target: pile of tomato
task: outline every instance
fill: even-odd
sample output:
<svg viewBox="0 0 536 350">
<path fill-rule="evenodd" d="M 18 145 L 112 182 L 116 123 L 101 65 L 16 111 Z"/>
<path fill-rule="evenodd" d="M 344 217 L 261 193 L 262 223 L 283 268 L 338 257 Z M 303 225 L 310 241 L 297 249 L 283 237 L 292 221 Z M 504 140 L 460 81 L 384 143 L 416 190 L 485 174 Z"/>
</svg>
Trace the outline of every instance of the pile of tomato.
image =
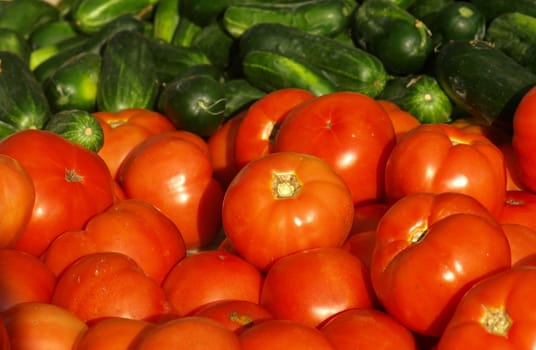
<svg viewBox="0 0 536 350">
<path fill-rule="evenodd" d="M 177 130 L 163 114 L 142 109 L 95 113 L 104 131 L 104 146 L 96 153 L 44 130 L 22 130 L 0 140 L 0 350 L 27 349 L 255 349 L 400 349 L 532 349 L 536 344 L 536 96 L 536 88 L 528 92 L 518 106 L 510 130 L 461 118 L 449 124 L 421 124 L 415 117 L 391 103 L 353 92 L 340 92 L 319 96 L 293 87 L 268 93 L 205 138 L 185 130 Z"/>
</svg>

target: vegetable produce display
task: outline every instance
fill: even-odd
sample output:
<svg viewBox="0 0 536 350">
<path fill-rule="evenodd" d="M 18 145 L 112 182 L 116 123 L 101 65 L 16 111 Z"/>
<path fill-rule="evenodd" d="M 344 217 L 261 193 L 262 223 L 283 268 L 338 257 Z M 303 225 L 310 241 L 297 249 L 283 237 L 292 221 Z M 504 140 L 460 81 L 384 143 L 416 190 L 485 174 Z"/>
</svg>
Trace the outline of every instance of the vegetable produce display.
<svg viewBox="0 0 536 350">
<path fill-rule="evenodd" d="M 0 350 L 189 349 L 395 350 L 536 349 L 536 0 L 0 0 Z"/>
</svg>

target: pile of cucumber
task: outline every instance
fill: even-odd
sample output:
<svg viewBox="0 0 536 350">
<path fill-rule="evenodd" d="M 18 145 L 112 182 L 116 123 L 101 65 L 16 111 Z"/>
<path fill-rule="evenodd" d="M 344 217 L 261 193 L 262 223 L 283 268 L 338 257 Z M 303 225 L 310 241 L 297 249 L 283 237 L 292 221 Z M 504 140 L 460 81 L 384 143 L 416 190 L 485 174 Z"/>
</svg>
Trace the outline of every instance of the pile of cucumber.
<svg viewBox="0 0 536 350">
<path fill-rule="evenodd" d="M 62 0 L 56 6 L 41 0 L 0 0 L 0 138 L 22 129 L 33 128 L 69 131 L 71 123 L 54 121 L 59 113 L 63 121 L 72 121 L 72 128 L 89 121 L 79 112 L 116 111 L 127 108 L 144 108 L 163 112 L 179 127 L 208 138 L 224 122 L 268 92 L 289 87 L 305 88 L 318 95 L 341 91 L 356 91 L 375 98 L 390 100 L 414 115 L 423 123 L 448 122 L 460 116 L 470 116 L 488 125 L 495 123 L 510 125 L 513 112 L 522 95 L 536 83 L 536 0 L 217 0 Z"/>
</svg>

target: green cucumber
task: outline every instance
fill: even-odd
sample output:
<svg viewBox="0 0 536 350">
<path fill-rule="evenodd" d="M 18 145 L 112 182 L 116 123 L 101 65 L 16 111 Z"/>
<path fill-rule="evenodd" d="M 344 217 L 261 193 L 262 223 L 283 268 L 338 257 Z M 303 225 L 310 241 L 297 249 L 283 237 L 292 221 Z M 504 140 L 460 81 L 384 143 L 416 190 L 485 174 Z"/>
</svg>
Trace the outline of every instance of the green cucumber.
<svg viewBox="0 0 536 350">
<path fill-rule="evenodd" d="M 474 40 L 475 41 L 455 41 L 444 44 L 436 56 L 435 65 L 436 77 L 440 86 L 454 103 L 462 110 L 489 125 L 501 125 L 510 126 L 514 111 L 521 98 L 530 88 L 536 84 L 536 75 L 529 71 L 499 49 L 486 42 Z"/>
<path fill-rule="evenodd" d="M 219 15 L 223 13 L 226 8 L 234 2 L 234 0 L 215 0 L 217 1 L 209 0 L 180 0 L 180 13 L 194 23 L 201 27 L 203 27 L 216 20 Z"/>
<path fill-rule="evenodd" d="M 51 59 L 51 63 L 53 62 L 58 65 L 73 55 L 83 52 L 84 46 L 88 40 L 88 38 L 82 35 L 78 35 L 73 37 L 65 39 L 53 44 L 40 47 L 31 51 L 29 59 L 30 67 L 34 71 L 40 64 L 57 55 L 57 59 Z M 37 71 L 36 75 L 41 81 L 40 73 L 46 70 L 42 67 Z M 71 56 L 70 52 L 74 52 Z M 48 65 L 48 63 L 44 65 L 44 67 Z"/>
<path fill-rule="evenodd" d="M 268 50 L 304 62 L 321 72 L 338 90 L 355 91 L 374 97 L 384 88 L 388 75 L 381 61 L 374 55 L 357 47 L 348 45 L 336 39 L 324 36 L 307 33 L 298 29 L 274 23 L 261 23 L 250 28 L 239 38 L 239 57 L 243 57 L 249 52 L 255 50 Z"/>
<path fill-rule="evenodd" d="M 226 101 L 225 116 L 225 120 L 229 119 L 241 111 L 247 108 L 256 101 L 266 94 L 264 91 L 254 86 L 245 79 L 243 78 L 236 78 L 232 79 L 229 79 L 224 82 L 225 95 Z"/>
<path fill-rule="evenodd" d="M 390 101 L 394 103 L 417 118 L 422 123 L 449 123 L 452 119 L 452 112 L 453 108 L 452 103 L 447 95 L 439 85 L 436 78 L 432 75 L 421 74 L 414 75 L 394 77 L 387 82 L 386 86 L 378 98 Z"/>
<path fill-rule="evenodd" d="M 532 16 L 536 16 L 536 0 L 470 0 L 470 2 L 480 9 L 486 18 L 488 22 L 492 20 L 499 15 L 504 13 L 511 12 L 520 12 Z"/>
<path fill-rule="evenodd" d="M 307 62 L 275 52 L 266 50 L 254 50 L 247 53 L 242 61 L 242 68 L 245 78 L 254 86 L 266 92 L 270 92 L 281 89 L 288 88 L 301 88 L 309 91 L 317 96 L 328 94 L 337 91 L 336 86 L 319 70 Z"/>
<path fill-rule="evenodd" d="M 48 120 L 52 113 L 46 97 L 39 83 L 35 78 L 26 62 L 18 55 L 12 52 L 6 51 L 0 51 L 0 139 L 17 131 L 25 129 L 41 129 Z"/>
<path fill-rule="evenodd" d="M 399 75 L 417 73 L 423 68 L 433 50 L 432 35 L 428 27 L 409 12 L 397 6 L 389 0 L 365 0 L 355 12 L 351 26 L 352 39 L 356 45 L 367 50 L 379 58 L 389 72 Z"/>
<path fill-rule="evenodd" d="M 186 17 L 182 16 L 181 17 L 174 33 L 172 40 L 172 44 L 179 46 L 183 46 L 187 47 L 191 46 L 193 40 L 196 35 L 202 28 L 202 27 L 196 24 Z"/>
<path fill-rule="evenodd" d="M 410 13 L 420 20 L 424 22 L 427 26 L 431 26 L 435 21 L 439 12 L 445 5 L 450 4 L 455 2 L 457 0 L 415 0 L 415 2 L 410 6 L 407 9 Z"/>
<path fill-rule="evenodd" d="M 70 141 L 80 145 L 89 150 L 97 153 L 102 147 L 104 143 L 104 137 L 102 128 L 98 120 L 89 111 L 73 109 L 71 110 L 63 110 L 52 115 L 46 124 L 43 129 L 57 134 Z"/>
<path fill-rule="evenodd" d="M 221 68 L 227 68 L 230 64 L 236 41 L 224 28 L 220 21 L 215 21 L 203 27 L 196 34 L 192 41 L 191 46 L 199 49 L 204 52 L 213 64 Z"/>
<path fill-rule="evenodd" d="M 212 64 L 198 64 L 187 67 L 179 72 L 174 76 L 172 80 L 177 80 L 185 78 L 189 76 L 196 75 L 205 75 L 210 77 L 218 81 L 223 82 L 225 81 L 224 72 L 219 68 Z"/>
<path fill-rule="evenodd" d="M 79 35 L 75 30 L 72 22 L 64 19 L 58 19 L 60 20 L 51 21 L 44 24 L 32 31 L 28 40 L 33 50 L 43 47 L 53 45 L 59 43 L 64 40 L 74 37 L 78 37 Z"/>
<path fill-rule="evenodd" d="M 60 12 L 56 7 L 46 1 L 38 0 L 16 0 L 8 1 L 0 13 L 0 27 L 12 29 L 18 32 L 27 40 L 33 30 L 50 21 L 54 21 L 60 19 Z"/>
<path fill-rule="evenodd" d="M 225 28 L 233 37 L 237 38 L 241 36 L 245 30 L 256 24 L 268 22 L 281 24 L 297 28 L 307 32 L 320 35 L 333 36 L 341 32 L 347 28 L 349 21 L 349 13 L 343 1 L 339 0 L 307 0 L 300 2 L 284 4 L 275 3 L 242 5 L 236 4 L 228 6 L 224 12 L 222 21 Z"/>
<path fill-rule="evenodd" d="M 173 37 L 180 21 L 180 17 L 179 8 L 180 0 L 159 0 L 155 8 L 152 23 L 153 21 L 153 31 L 152 36 L 156 39 L 162 40 L 169 43 L 173 40 Z"/>
<path fill-rule="evenodd" d="M 29 62 L 31 48 L 29 44 L 19 32 L 12 29 L 6 28 L 0 28 L 0 51 L 9 51 L 14 53 L 20 56 L 24 61 Z"/>
<path fill-rule="evenodd" d="M 99 85 L 97 93 L 97 110 L 116 112 L 129 108 L 137 108 L 150 109 L 154 108 L 159 86 L 157 75 L 157 70 L 151 47 L 143 34 L 133 31 L 121 31 L 112 36 L 105 45 L 102 55 L 102 64 L 99 76 Z"/>
<path fill-rule="evenodd" d="M 474 5 L 467 1 L 457 1 L 446 5 L 438 12 L 436 19 L 430 26 L 432 33 L 434 44 L 437 45 L 453 40 L 483 40 L 486 32 L 486 20 L 482 12 Z"/>
<path fill-rule="evenodd" d="M 78 109 L 92 112 L 96 110 L 96 98 L 99 85 L 99 77 L 102 60 L 100 54 L 92 52 L 84 52 L 73 57 L 64 63 L 45 80 L 42 85 L 50 105 L 53 112 L 57 112 L 64 110 Z"/>
</svg>

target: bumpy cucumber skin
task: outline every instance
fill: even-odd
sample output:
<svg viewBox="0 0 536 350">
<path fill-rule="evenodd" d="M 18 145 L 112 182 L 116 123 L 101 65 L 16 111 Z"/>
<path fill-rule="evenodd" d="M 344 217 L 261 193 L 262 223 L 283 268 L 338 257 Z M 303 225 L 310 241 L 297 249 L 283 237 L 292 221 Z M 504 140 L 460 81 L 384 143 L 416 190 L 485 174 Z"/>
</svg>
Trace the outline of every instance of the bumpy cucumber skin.
<svg viewBox="0 0 536 350">
<path fill-rule="evenodd" d="M 98 152 L 102 147 L 104 143 L 104 137 L 102 128 L 98 120 L 88 111 L 75 109 L 63 110 L 52 115 L 43 129 L 59 135 L 72 142 L 76 143 L 93 152 Z"/>
</svg>

